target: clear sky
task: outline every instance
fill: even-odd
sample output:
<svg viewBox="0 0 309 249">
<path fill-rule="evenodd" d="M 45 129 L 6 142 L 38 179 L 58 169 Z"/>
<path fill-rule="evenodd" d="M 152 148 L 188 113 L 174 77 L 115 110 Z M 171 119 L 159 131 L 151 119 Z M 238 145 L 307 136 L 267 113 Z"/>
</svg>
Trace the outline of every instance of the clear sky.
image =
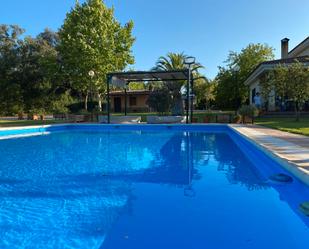
<svg viewBox="0 0 309 249">
<path fill-rule="evenodd" d="M 136 61 L 134 68 L 138 70 L 147 70 L 152 67 L 159 56 L 164 55 L 168 52 L 184 52 L 189 55 L 195 56 L 206 68 L 205 72 L 206 76 L 212 78 L 216 75 L 218 66 L 222 65 L 230 50 L 238 51 L 250 43 L 266 43 L 276 49 L 276 57 L 280 56 L 280 40 L 285 37 L 291 38 L 290 48 L 295 46 L 309 35 L 309 0 L 105 0 L 108 6 L 114 5 L 117 19 L 123 23 L 131 19 L 135 22 L 134 34 L 137 39 L 133 49 Z M 9 24 L 17 24 L 26 29 L 28 35 L 35 35 L 47 27 L 56 30 L 62 25 L 65 15 L 74 4 L 76 0 L 0 0 L 0 23 Z"/>
</svg>

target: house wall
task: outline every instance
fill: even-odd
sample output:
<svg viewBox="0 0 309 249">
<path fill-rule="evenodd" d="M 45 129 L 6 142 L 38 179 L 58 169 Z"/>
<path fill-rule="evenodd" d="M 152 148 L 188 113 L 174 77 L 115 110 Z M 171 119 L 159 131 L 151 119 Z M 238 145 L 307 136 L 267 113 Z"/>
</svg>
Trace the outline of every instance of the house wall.
<svg viewBox="0 0 309 249">
<path fill-rule="evenodd" d="M 145 111 L 149 111 L 149 107 L 146 103 L 148 99 L 148 95 L 128 95 L 127 98 L 127 108 L 128 112 L 134 112 Z M 125 97 L 124 95 L 120 95 L 118 96 L 111 96 L 111 111 L 114 112 L 115 108 L 114 103 L 114 99 L 117 98 L 121 98 L 121 108 L 123 113 L 125 109 Z M 130 97 L 136 97 L 136 105 L 134 105 L 130 106 Z"/>
<path fill-rule="evenodd" d="M 261 89 L 260 82 L 261 81 L 257 80 L 256 81 L 252 83 L 249 87 L 250 95 L 249 93 L 250 99 L 250 104 L 252 105 L 254 104 L 253 99 L 253 94 L 255 88 L 255 93 L 260 93 L 261 101 L 263 107 L 265 104 L 265 100 L 261 94 Z M 276 107 L 275 104 L 275 94 L 274 90 L 269 94 L 268 103 L 268 111 L 275 111 Z"/>
<path fill-rule="evenodd" d="M 249 88 L 250 92 L 250 103 L 251 105 L 255 104 L 253 102 L 253 94 L 254 88 L 256 93 L 261 91 L 260 90 L 259 80 L 256 80 L 255 82 L 251 84 Z M 262 98 L 261 100 L 263 101 Z"/>
<path fill-rule="evenodd" d="M 261 89 L 259 79 L 260 75 L 262 75 L 264 71 L 272 69 L 276 64 L 274 63 L 269 63 L 269 65 L 265 64 L 263 65 L 261 64 L 250 76 L 246 81 L 244 84 L 249 85 L 250 95 L 250 104 L 254 104 L 253 101 L 253 90 L 255 89 L 255 93 L 260 92 L 261 94 Z M 287 57 L 290 58 L 305 56 L 309 56 L 309 38 L 308 36 L 305 40 L 292 50 L 289 52 Z M 265 101 L 268 105 L 266 110 L 271 111 L 281 110 L 282 106 L 276 106 L 276 97 L 275 91 L 272 91 L 269 95 L 268 99 L 266 100 L 261 96 L 261 98 L 262 106 L 265 107 Z M 286 50 L 288 49 L 288 45 L 286 42 L 282 48 L 282 50 Z M 286 51 L 282 51 L 282 55 L 286 55 Z M 279 105 L 279 103 L 277 103 L 277 105 Z M 308 103 L 308 107 L 309 109 L 309 105 Z"/>
<path fill-rule="evenodd" d="M 275 95 L 275 91 L 273 89 L 269 95 L 268 102 L 268 111 L 276 111 Z"/>
</svg>

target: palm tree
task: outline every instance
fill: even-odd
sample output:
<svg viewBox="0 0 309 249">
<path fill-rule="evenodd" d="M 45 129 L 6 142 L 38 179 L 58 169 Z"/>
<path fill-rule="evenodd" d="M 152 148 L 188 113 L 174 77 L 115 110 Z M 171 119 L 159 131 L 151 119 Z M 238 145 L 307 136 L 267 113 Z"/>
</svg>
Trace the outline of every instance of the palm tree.
<svg viewBox="0 0 309 249">
<path fill-rule="evenodd" d="M 179 70 L 186 69 L 185 60 L 190 56 L 188 56 L 183 53 L 175 53 L 169 52 L 166 57 L 162 56 L 160 57 L 156 63 L 156 66 L 153 68 L 156 70 L 168 71 L 169 70 Z M 192 71 L 195 72 L 199 69 L 203 68 L 203 66 L 199 63 L 195 63 L 192 68 Z"/>
<path fill-rule="evenodd" d="M 156 63 L 156 66 L 152 69 L 154 70 L 163 71 L 182 70 L 187 68 L 185 61 L 188 56 L 183 53 L 168 53 L 166 57 L 165 56 L 161 56 Z M 171 94 L 172 100 L 172 110 L 171 110 L 173 115 L 182 115 L 183 113 L 183 104 L 182 100 L 181 89 L 186 82 L 184 81 L 167 81 L 169 82 L 164 82 L 166 86 L 169 90 Z M 192 73 L 194 74 L 198 73 L 199 68 L 200 69 L 204 67 L 199 63 L 195 63 L 192 67 Z"/>
</svg>

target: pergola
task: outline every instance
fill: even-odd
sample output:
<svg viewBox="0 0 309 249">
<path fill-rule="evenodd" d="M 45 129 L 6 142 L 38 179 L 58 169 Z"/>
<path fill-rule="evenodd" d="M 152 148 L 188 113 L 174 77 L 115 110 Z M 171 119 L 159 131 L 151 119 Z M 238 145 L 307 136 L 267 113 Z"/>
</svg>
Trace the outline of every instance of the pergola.
<svg viewBox="0 0 309 249">
<path fill-rule="evenodd" d="M 192 88 L 193 80 L 192 73 L 190 69 L 185 70 L 165 71 L 141 71 L 123 72 L 119 72 L 109 73 L 107 76 L 107 105 L 108 123 L 110 123 L 110 87 L 111 85 L 119 87 L 123 87 L 125 92 L 125 114 L 127 114 L 127 101 L 126 86 L 133 82 L 153 82 L 160 81 L 164 82 L 169 81 L 187 81 L 186 88 L 186 107 L 187 105 L 186 112 L 186 123 L 191 123 L 192 119 L 193 109 L 193 105 L 191 102 L 191 109 L 190 106 L 190 88 Z M 191 110 L 191 115 L 189 115 L 189 110 Z"/>
</svg>

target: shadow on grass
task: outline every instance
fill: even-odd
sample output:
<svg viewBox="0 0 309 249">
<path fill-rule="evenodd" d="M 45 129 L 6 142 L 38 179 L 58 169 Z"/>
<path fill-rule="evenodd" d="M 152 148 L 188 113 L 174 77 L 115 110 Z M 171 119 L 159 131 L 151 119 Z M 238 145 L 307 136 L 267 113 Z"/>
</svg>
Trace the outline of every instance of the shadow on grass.
<svg viewBox="0 0 309 249">
<path fill-rule="evenodd" d="M 258 118 L 255 123 L 259 125 L 265 126 L 271 128 L 276 129 L 287 132 L 304 135 L 309 136 L 309 118 L 301 118 L 298 122 L 293 118 Z"/>
</svg>

